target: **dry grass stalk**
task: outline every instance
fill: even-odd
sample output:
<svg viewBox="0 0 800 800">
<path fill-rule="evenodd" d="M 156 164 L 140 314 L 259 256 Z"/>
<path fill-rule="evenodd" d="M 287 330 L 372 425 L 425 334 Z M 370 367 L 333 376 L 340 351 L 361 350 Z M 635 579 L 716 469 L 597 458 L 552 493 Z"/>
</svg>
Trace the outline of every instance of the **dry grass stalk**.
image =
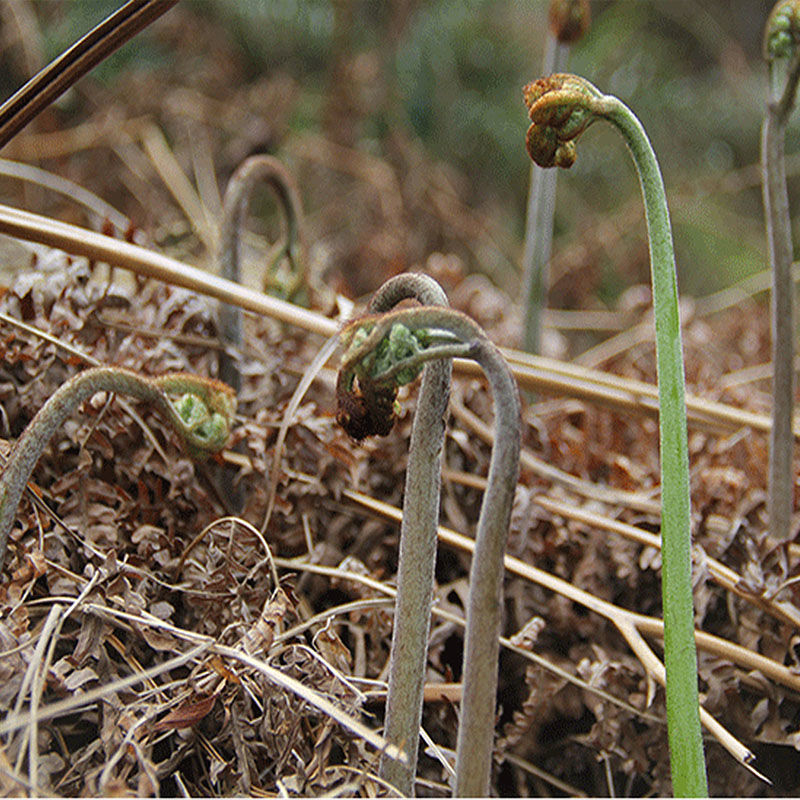
<svg viewBox="0 0 800 800">
<path fill-rule="evenodd" d="M 90 231 L 6 206 L 0 204 L 0 232 L 49 245 L 72 253 L 132 270 L 136 273 L 191 290 L 327 337 L 334 335 L 339 330 L 336 322 L 315 312 L 223 280 L 176 260 L 138 246 L 112 239 Z M 507 349 L 502 349 L 521 388 L 582 398 L 610 408 L 650 415 L 657 414 L 657 391 L 654 385 L 572 365 Z M 698 426 L 711 432 L 729 432 L 748 427 L 765 434 L 772 428 L 769 416 L 687 394 L 687 407 L 689 426 Z M 454 365 L 455 373 L 477 375 L 480 369 L 470 362 L 456 358 Z M 800 422 L 794 428 L 795 438 L 800 438 Z"/>
</svg>

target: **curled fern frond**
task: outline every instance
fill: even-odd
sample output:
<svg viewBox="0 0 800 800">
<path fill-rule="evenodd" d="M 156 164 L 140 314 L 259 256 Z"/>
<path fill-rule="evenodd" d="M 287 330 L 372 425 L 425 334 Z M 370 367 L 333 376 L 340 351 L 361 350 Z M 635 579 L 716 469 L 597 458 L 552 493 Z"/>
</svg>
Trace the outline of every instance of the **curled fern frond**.
<svg viewBox="0 0 800 800">
<path fill-rule="evenodd" d="M 190 456 L 198 460 L 203 460 L 220 451 L 228 439 L 236 409 L 236 396 L 234 391 L 223 382 L 182 373 L 173 373 L 153 378 L 120 367 L 96 367 L 76 375 L 57 390 L 37 413 L 18 439 L 0 476 L 0 570 L 3 565 L 9 532 L 13 526 L 18 505 L 27 482 L 43 450 L 53 435 L 80 403 L 99 392 L 112 392 L 129 395 L 152 404 L 167 418 Z"/>
<path fill-rule="evenodd" d="M 774 6 L 767 20 L 764 33 L 763 48 L 764 58 L 768 61 L 783 58 L 790 58 L 796 51 L 797 46 L 800 41 L 800 0 L 783 0 Z"/>
<path fill-rule="evenodd" d="M 533 81 L 522 89 L 531 122 L 526 138 L 526 147 L 531 158 L 541 167 L 571 167 L 576 158 L 575 140 L 603 111 L 602 101 L 604 97 L 591 83 L 577 76 L 566 74 L 556 74 Z"/>
</svg>

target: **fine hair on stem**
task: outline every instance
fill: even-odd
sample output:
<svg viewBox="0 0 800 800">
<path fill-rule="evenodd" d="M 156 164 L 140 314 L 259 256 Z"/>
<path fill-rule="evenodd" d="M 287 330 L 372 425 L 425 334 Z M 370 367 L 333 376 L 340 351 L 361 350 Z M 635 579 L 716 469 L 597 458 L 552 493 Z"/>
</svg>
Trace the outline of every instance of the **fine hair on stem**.
<svg viewBox="0 0 800 800">
<path fill-rule="evenodd" d="M 440 306 L 398 310 L 355 320 L 343 332 L 344 354 L 338 380 L 339 419 L 346 429 L 365 434 L 391 429 L 397 386 L 413 381 L 428 361 L 458 357 L 469 358 L 481 365 L 491 388 L 495 407 L 496 429 L 487 485 L 478 520 L 475 550 L 470 571 L 466 635 L 463 665 L 463 689 L 457 749 L 454 793 L 458 796 L 487 796 L 490 788 L 496 697 L 499 635 L 504 553 L 518 471 L 520 444 L 520 407 L 517 386 L 502 355 L 473 320 L 460 313 Z M 424 610 L 424 630 L 428 631 L 429 605 Z M 429 469 L 426 481 L 438 483 L 441 476 L 431 477 Z M 433 580 L 429 569 L 424 580 Z M 416 677 L 421 686 L 425 674 Z M 397 788 L 408 793 L 407 784 Z M 407 476 L 407 485 L 417 477 Z M 416 743 L 418 729 L 412 732 Z"/>
<path fill-rule="evenodd" d="M 786 126 L 794 105 L 800 69 L 800 2 L 796 0 L 780 0 L 769 15 L 765 29 L 763 48 L 769 71 L 769 94 L 761 136 L 762 187 L 768 255 L 772 274 L 771 315 L 773 379 L 773 404 L 769 454 L 768 493 L 769 524 L 773 536 L 781 542 L 790 539 L 794 497 L 794 474 L 793 467 L 794 439 L 792 429 L 795 384 L 793 359 L 794 349 L 794 286 L 791 274 L 793 251 L 790 213 L 786 177 L 785 148 Z"/>
<path fill-rule="evenodd" d="M 302 214 L 299 191 L 292 177 L 284 165 L 276 157 L 265 155 L 254 155 L 242 162 L 229 181 L 223 200 L 223 216 L 221 224 L 218 263 L 219 274 L 226 279 L 238 283 L 241 278 L 241 230 L 256 186 L 262 182 L 274 191 L 285 220 L 286 232 L 283 243 L 272 256 L 264 272 L 264 289 L 289 298 L 293 297 L 303 282 L 300 236 Z M 235 351 L 240 349 L 242 344 L 242 313 L 239 307 L 221 303 L 219 315 L 220 335 L 223 346 L 220 358 L 219 377 L 238 392 L 241 387 L 241 378 Z M 276 270 L 284 259 L 290 267 L 290 276 L 282 282 Z"/>
<path fill-rule="evenodd" d="M 390 657 L 389 682 L 384 733 L 387 740 L 405 749 L 408 759 L 405 763 L 385 755 L 381 759 L 381 776 L 407 795 L 413 795 L 416 769 L 431 612 L 440 499 L 441 460 L 452 369 L 449 358 L 430 363 L 425 367 L 412 429 L 404 494 L 404 510 L 401 528 L 397 582 L 398 591 Z M 405 273 L 386 281 L 369 301 L 368 314 L 379 314 L 390 310 L 403 300 L 413 299 L 424 305 L 448 306 L 447 296 L 435 280 L 421 273 Z"/>
</svg>

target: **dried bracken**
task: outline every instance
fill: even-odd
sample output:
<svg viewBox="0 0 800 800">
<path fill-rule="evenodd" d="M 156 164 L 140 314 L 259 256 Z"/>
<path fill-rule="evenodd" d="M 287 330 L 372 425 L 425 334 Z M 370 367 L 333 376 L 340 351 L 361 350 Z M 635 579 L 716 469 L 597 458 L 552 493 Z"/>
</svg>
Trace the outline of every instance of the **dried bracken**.
<svg viewBox="0 0 800 800">
<path fill-rule="evenodd" d="M 264 322 L 256 329 L 262 361 L 244 362 L 245 382 L 234 440 L 242 440 L 249 467 L 192 465 L 157 415 L 143 415 L 151 439 L 122 406 L 92 408 L 68 422 L 33 474 L 39 492 L 73 533 L 23 500 L 3 592 L 3 705 L 11 710 L 36 651 L 28 636 L 47 617 L 33 600 L 86 594 L 62 624 L 52 659 L 58 680 L 43 696 L 41 708 L 76 693 L 99 690 L 143 667 L 164 668 L 160 693 L 133 687 L 108 690 L 105 718 L 80 721 L 88 742 L 69 751 L 70 770 L 54 739 L 39 739 L 39 790 L 64 794 L 115 789 L 177 791 L 182 784 L 197 794 L 272 790 L 278 781 L 300 793 L 380 791 L 368 776 L 355 780 L 350 767 L 377 774 L 377 758 L 338 726 L 228 656 L 190 655 L 187 665 L 171 665 L 176 650 L 189 654 L 201 635 L 246 654 L 265 641 L 264 630 L 280 619 L 271 649 L 257 655 L 354 713 L 385 666 L 392 626 L 373 583 L 395 574 L 396 530 L 378 519 L 363 520 L 341 496 L 351 486 L 399 506 L 409 417 L 400 413 L 396 435 L 357 447 L 333 423 L 334 381 L 317 381 L 288 430 L 273 517 L 265 538 L 279 568 L 288 604 L 266 577 L 270 559 L 255 528 L 223 517 L 225 511 L 208 479 L 216 469 L 240 469 L 246 500 L 243 519 L 261 520 L 266 502 L 265 474 L 284 407 L 317 346 L 314 341 Z M 637 791 L 669 789 L 660 690 L 648 698 L 647 679 L 614 630 L 559 596 L 509 578 L 506 630 L 518 630 L 534 615 L 547 620 L 533 651 L 642 710 L 638 716 L 535 670 L 541 685 L 562 687 L 548 695 L 521 689 L 518 656 L 502 655 L 500 745 L 507 758 L 493 779 L 506 791 L 520 791 L 526 780 L 518 759 L 537 764 L 557 780 L 607 793 L 607 783 L 586 783 L 595 752 L 607 752 L 613 780 Z M 59 342 L 152 374 L 165 370 L 213 371 L 216 356 L 196 337 L 215 337 L 213 305 L 187 292 L 147 282 L 136 289 L 108 283 L 105 272 L 51 254 L 36 273 L 22 273 L 2 299 L 2 311 L 59 335 Z M 796 603 L 798 552 L 774 550 L 764 533 L 764 439 L 695 433 L 692 438 L 693 480 L 700 544 L 739 573 L 752 591 Z M 509 540 L 509 553 L 628 608 L 657 615 L 659 552 L 560 516 L 534 503 L 538 491 L 574 504 L 572 492 L 527 476 L 528 491 L 518 491 Z M 645 420 L 576 400 L 543 403 L 525 444 L 577 477 L 630 492 L 657 489 L 656 427 Z M 765 755 L 775 745 L 775 726 L 795 708 L 792 691 L 770 681 L 759 688 L 725 658 L 703 656 L 700 667 L 710 710 Z M 64 350 L 4 324 L 1 389 L 12 439 L 53 389 L 74 371 Z M 744 596 L 726 595 L 698 571 L 703 628 L 782 660 L 790 653 L 787 625 L 757 609 Z M 765 356 L 770 335 L 764 321 L 755 340 L 742 338 L 739 311 L 715 320 L 719 336 L 710 344 L 707 324 L 700 319 L 686 330 L 688 377 L 698 388 L 718 392 L 723 372 Z M 447 440 L 442 521 L 459 530 L 476 520 L 480 490 L 460 475 L 485 472 L 489 450 L 457 416 Z M 430 636 L 429 679 L 459 679 L 461 633 L 452 623 L 437 622 Z M 445 548 L 440 556 L 436 593 L 442 610 L 463 608 L 465 564 Z M 619 374 L 652 381 L 655 361 L 647 345 L 639 342 L 611 364 Z M 453 747 L 456 719 L 447 705 L 426 703 L 422 724 L 437 742 Z M 455 404 L 490 419 L 489 397 L 479 384 L 458 379 Z M 651 512 L 630 508 L 616 512 L 620 519 L 648 528 L 657 523 Z M 442 783 L 443 767 L 422 755 L 418 776 Z M 744 406 L 759 400 L 731 384 L 725 396 Z M 753 793 L 757 779 L 742 771 L 735 780 L 738 792 Z M 321 615 L 308 634 L 297 613 L 300 607 Z M 710 751 L 711 783 L 731 772 L 729 759 L 715 778 L 713 767 L 723 757 Z M 72 717 L 55 717 L 47 729 L 65 733 Z M 726 356 L 705 367 L 709 346 L 723 348 Z M 764 728 L 761 700 L 771 699 Z M 733 693 L 742 697 L 734 709 L 725 698 Z M 18 759 L 20 738 L 6 750 Z"/>
<path fill-rule="evenodd" d="M 402 388 L 391 436 L 355 443 L 337 424 L 334 370 L 322 368 L 292 413 L 274 470 L 274 451 L 290 400 L 325 339 L 269 316 L 245 315 L 241 362 L 242 385 L 231 443 L 220 459 L 198 465 L 185 456 L 169 427 L 145 405 L 90 401 L 64 425 L 39 462 L 20 506 L 0 590 L 0 789 L 3 795 L 392 795 L 378 775 L 379 753 L 343 722 L 356 718 L 374 733 L 381 732 L 392 627 L 399 527 L 415 393 Z M 652 399 L 655 365 L 646 290 L 634 288 L 639 299 L 606 311 L 620 333 L 580 359 L 598 331 L 560 332 L 560 353 L 598 369 L 581 373 L 574 362 L 514 359 L 514 370 L 539 395 L 535 406 L 524 409 L 522 465 L 509 536 L 503 621 L 493 795 L 669 795 L 663 693 L 597 603 L 660 618 L 660 550 L 620 533 L 624 525 L 651 536 L 660 529 L 658 439 Z M 336 146 L 325 135 L 294 130 L 301 85 L 282 68 L 253 79 L 217 21 L 179 3 L 165 18 L 160 35 L 175 54 L 190 46 L 198 58 L 120 74 L 118 90 L 92 83 L 55 137 L 47 127 L 17 136 L 3 153 L 71 176 L 143 226 L 129 235 L 155 251 L 211 267 L 211 255 L 140 145 L 140 119 L 159 126 L 187 175 L 212 155 L 217 175 L 227 175 L 252 152 L 272 151 L 292 165 L 309 203 L 310 240 L 326 242 L 309 260 L 330 285 L 362 295 L 413 263 L 442 282 L 454 307 L 474 318 L 498 344 L 515 342 L 519 325 L 511 298 L 475 271 L 508 235 L 461 174 L 433 160 L 398 125 L 389 151 Z M 705 708 L 756 754 L 756 765 L 775 782 L 770 788 L 706 736 L 710 791 L 725 796 L 794 796 L 800 791 L 797 627 L 774 609 L 800 614 L 800 547 L 771 539 L 766 506 L 769 320 L 760 299 L 740 291 L 733 306 L 720 295 L 688 301 L 684 324 L 686 375 L 692 396 L 750 414 L 726 418 L 690 404 L 695 594 L 700 686 Z M 3 237 L 3 265 L 0 333 L 0 460 L 54 390 L 93 359 L 154 375 L 175 370 L 214 376 L 218 362 L 216 303 L 185 290 L 36 245 L 27 250 Z M 466 539 L 439 538 L 422 726 L 434 744 L 420 748 L 417 794 L 446 797 L 458 722 L 469 555 Z M 440 524 L 468 535 L 476 524 L 491 447 L 492 402 L 485 384 L 456 364 L 445 449 Z M 553 307 L 595 309 L 606 262 L 627 280 L 645 280 L 646 254 L 619 230 L 640 217 L 638 201 L 594 229 L 576 229 L 553 263 Z M 18 179 L 3 179 L 4 202 L 100 229 L 104 215 L 50 194 L 22 191 Z M 245 503 L 234 519 L 216 491 L 222 471 L 234 477 Z M 713 558 L 740 576 L 735 592 L 714 580 Z M 300 697 L 291 679 L 331 704 L 325 712 Z M 36 326 L 53 337 L 48 342 L 15 326 L 10 319 Z M 277 492 L 268 527 L 261 533 L 272 478 Z M 520 564 L 540 567 L 542 581 L 523 576 Z M 322 310 L 332 331 L 340 324 L 331 306 Z M 660 654 L 658 632 L 648 627 L 647 642 Z M 568 591 L 585 590 L 586 606 Z"/>
</svg>

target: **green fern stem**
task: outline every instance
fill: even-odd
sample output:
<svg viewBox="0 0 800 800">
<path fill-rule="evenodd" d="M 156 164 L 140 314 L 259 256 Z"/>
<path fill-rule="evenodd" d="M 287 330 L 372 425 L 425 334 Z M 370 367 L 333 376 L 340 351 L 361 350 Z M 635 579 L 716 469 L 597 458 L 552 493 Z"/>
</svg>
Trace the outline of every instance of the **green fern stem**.
<svg viewBox="0 0 800 800">
<path fill-rule="evenodd" d="M 690 494 L 684 373 L 674 252 L 666 195 L 657 159 L 644 129 L 632 111 L 615 97 L 604 95 L 586 80 L 572 75 L 552 75 L 524 88 L 531 121 L 527 141 L 530 156 L 543 166 L 571 166 L 576 157 L 575 142 L 584 129 L 597 119 L 606 119 L 621 133 L 633 158 L 641 184 L 649 241 L 658 375 L 662 502 L 662 591 L 664 618 L 667 717 L 673 787 L 677 796 L 707 796 L 707 784 L 700 724 L 691 571 L 691 537 Z"/>
</svg>

